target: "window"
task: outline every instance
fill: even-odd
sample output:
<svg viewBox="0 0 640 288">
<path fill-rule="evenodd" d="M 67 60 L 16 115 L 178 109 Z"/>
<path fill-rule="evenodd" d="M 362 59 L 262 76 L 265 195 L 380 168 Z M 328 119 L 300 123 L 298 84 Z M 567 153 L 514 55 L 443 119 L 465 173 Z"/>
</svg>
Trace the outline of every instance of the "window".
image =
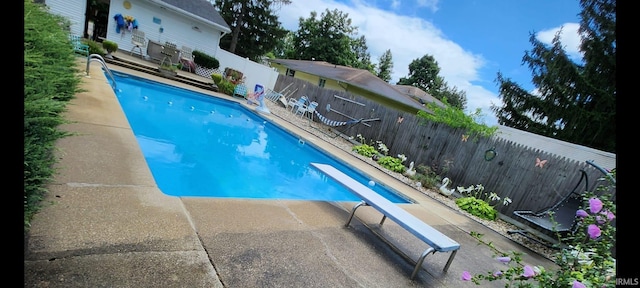
<svg viewBox="0 0 640 288">
<path fill-rule="evenodd" d="M 288 76 L 295 77 L 295 70 L 294 70 L 287 68 L 286 75 Z"/>
<path fill-rule="evenodd" d="M 320 78 L 319 81 L 318 86 L 321 87 L 325 87 L 326 79 Z"/>
</svg>

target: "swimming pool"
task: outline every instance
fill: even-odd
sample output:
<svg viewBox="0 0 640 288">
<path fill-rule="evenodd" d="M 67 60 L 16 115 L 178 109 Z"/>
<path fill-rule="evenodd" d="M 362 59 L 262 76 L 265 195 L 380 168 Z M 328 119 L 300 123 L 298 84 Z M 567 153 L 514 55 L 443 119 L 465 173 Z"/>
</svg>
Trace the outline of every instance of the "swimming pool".
<svg viewBox="0 0 640 288">
<path fill-rule="evenodd" d="M 328 154 L 256 113 L 235 102 L 203 94 L 119 72 L 113 71 L 117 85 L 116 96 L 126 116 L 156 183 L 162 192 L 168 195 L 183 197 L 206 197 L 335 201 L 359 201 L 357 197 L 341 185 L 310 166 L 311 161 L 332 165 L 395 203 L 409 203 L 408 199 Z"/>
</svg>

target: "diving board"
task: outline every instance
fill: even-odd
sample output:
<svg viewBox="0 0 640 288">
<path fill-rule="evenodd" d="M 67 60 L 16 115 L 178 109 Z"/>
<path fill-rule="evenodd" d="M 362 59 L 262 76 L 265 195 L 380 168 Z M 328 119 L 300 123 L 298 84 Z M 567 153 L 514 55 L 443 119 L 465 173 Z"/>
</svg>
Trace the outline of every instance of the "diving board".
<svg viewBox="0 0 640 288">
<path fill-rule="evenodd" d="M 420 256 L 412 273 L 410 278 L 413 279 L 421 267 L 424 260 L 428 254 L 438 252 L 451 252 L 443 271 L 447 271 L 457 252 L 460 248 L 460 244 L 450 238 L 422 221 L 397 205 L 334 167 L 330 165 L 317 163 L 309 163 L 314 167 L 347 188 L 359 197 L 362 201 L 354 206 L 351 212 L 348 220 L 345 226 L 348 227 L 357 209 L 362 206 L 371 206 L 383 214 L 380 226 L 384 223 L 385 219 L 389 218 L 399 225 L 430 246 Z"/>
</svg>

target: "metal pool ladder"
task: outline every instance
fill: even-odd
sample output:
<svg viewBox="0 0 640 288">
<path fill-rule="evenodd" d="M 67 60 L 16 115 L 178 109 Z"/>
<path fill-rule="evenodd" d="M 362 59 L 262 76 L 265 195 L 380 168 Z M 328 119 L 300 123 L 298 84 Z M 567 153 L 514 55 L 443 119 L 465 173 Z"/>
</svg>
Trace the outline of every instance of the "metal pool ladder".
<svg viewBox="0 0 640 288">
<path fill-rule="evenodd" d="M 111 71 L 107 66 L 105 61 L 101 55 L 97 54 L 90 54 L 87 61 L 86 70 L 85 72 L 88 77 L 89 75 L 89 70 L 90 64 L 93 60 L 94 61 L 101 63 L 103 68 L 107 73 L 107 75 L 111 78 L 112 82 L 112 87 L 115 91 L 116 89 L 116 85 L 117 85 L 114 77 Z"/>
</svg>

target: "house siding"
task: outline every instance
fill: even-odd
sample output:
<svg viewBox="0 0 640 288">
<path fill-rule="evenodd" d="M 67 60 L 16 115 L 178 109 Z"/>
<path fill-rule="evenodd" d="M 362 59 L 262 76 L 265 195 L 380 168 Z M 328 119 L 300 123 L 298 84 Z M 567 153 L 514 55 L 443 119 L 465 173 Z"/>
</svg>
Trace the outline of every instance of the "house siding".
<svg viewBox="0 0 640 288">
<path fill-rule="evenodd" d="M 212 25 L 170 10 L 153 3 L 144 1 L 130 1 L 132 5 L 130 9 L 125 9 L 123 5 L 124 0 L 112 0 L 109 11 L 109 24 L 106 39 L 116 42 L 121 50 L 130 51 L 133 47 L 131 40 L 131 35 L 129 31 L 117 33 L 113 18 L 117 14 L 133 16 L 137 21 L 139 25 L 138 29 L 144 32 L 147 39 L 160 43 L 168 41 L 175 43 L 179 49 L 183 45 L 188 46 L 195 50 L 198 50 L 210 55 L 215 55 L 218 49 L 221 31 Z M 154 23 L 154 17 L 161 20 L 160 24 Z M 192 28 L 198 26 L 198 31 Z M 160 34 L 160 28 L 164 31 Z"/>
<path fill-rule="evenodd" d="M 243 72 L 246 77 L 245 84 L 249 87 L 254 87 L 257 83 L 268 89 L 273 89 L 279 74 L 271 67 L 236 55 L 219 48 L 219 41 L 223 32 L 218 24 L 204 20 L 198 16 L 189 17 L 190 12 L 182 10 L 176 11 L 171 8 L 164 8 L 165 4 L 155 0 L 129 0 L 132 6 L 128 9 L 124 8 L 124 0 L 110 0 L 106 39 L 117 43 L 120 53 L 128 53 L 134 47 L 131 41 L 131 33 L 127 30 L 117 34 L 114 17 L 117 14 L 133 16 L 137 21 L 139 30 L 145 32 L 145 37 L 149 40 L 160 43 L 170 41 L 176 44 L 179 49 L 184 45 L 212 56 L 219 60 L 221 70 L 225 67 L 232 67 Z M 45 3 L 50 9 L 51 13 L 70 19 L 72 23 L 71 32 L 80 35 L 84 35 L 84 27 L 86 6 L 87 0 L 50 0 Z M 154 17 L 160 20 L 160 24 L 154 22 Z M 142 51 L 146 56 L 146 47 Z M 160 27 L 164 29 L 160 34 Z M 197 31 L 192 27 L 198 27 Z"/>
<path fill-rule="evenodd" d="M 80 35 L 80 36 L 84 35 L 84 31 L 85 17 L 87 1 L 85 0 L 48 0 L 44 3 L 49 7 L 49 11 L 53 14 L 63 16 L 71 21 L 70 32 L 73 34 Z"/>
</svg>

